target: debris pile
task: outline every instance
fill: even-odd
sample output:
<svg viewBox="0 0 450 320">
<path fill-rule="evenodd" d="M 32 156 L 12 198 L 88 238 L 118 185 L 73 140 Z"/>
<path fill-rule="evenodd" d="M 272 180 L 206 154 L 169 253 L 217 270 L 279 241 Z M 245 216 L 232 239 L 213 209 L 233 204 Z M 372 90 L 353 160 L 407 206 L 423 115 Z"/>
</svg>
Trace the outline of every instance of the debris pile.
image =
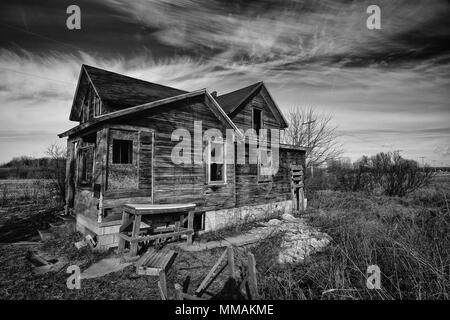
<svg viewBox="0 0 450 320">
<path fill-rule="evenodd" d="M 316 229 L 307 225 L 304 219 L 295 217 L 290 214 L 283 214 L 280 219 L 273 219 L 268 221 L 263 228 L 267 228 L 272 229 L 272 232 L 281 231 L 283 234 L 280 252 L 278 258 L 278 262 L 282 264 L 287 263 L 297 263 L 302 262 L 310 255 L 321 250 L 329 244 L 331 239 L 327 234 L 320 232 Z"/>
</svg>

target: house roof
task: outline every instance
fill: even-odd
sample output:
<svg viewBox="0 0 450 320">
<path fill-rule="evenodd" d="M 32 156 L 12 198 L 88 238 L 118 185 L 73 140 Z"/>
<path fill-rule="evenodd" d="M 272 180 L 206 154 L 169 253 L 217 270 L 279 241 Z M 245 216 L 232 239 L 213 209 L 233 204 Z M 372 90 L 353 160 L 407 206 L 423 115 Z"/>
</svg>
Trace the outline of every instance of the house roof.
<svg viewBox="0 0 450 320">
<path fill-rule="evenodd" d="M 219 104 L 224 110 L 228 114 L 230 114 L 236 109 L 263 84 L 263 82 L 259 82 L 248 86 L 219 96 L 218 95 L 216 99 Z"/>
<path fill-rule="evenodd" d="M 274 114 L 279 120 L 281 124 L 284 128 L 288 127 L 288 123 L 282 112 L 272 97 L 270 93 L 264 84 L 264 82 L 258 82 L 251 85 L 228 93 L 223 95 L 218 96 L 216 99 L 219 104 L 232 119 L 234 115 L 233 113 L 238 112 L 239 108 L 244 105 L 261 89 L 265 90 L 266 94 L 270 99 L 271 105 L 269 106 L 271 110 Z M 269 103 L 269 101 L 265 102 Z"/>
<path fill-rule="evenodd" d="M 122 109 L 147 103 L 183 94 L 188 92 L 182 90 L 130 77 L 109 71 L 83 64 L 80 77 L 80 81 L 90 81 L 99 97 L 113 108 Z M 77 103 L 78 86 L 74 99 L 70 120 L 78 120 L 79 115 L 75 107 Z"/>
<path fill-rule="evenodd" d="M 174 102 L 198 96 L 205 95 L 207 105 L 217 117 L 227 124 L 229 128 L 233 129 L 239 137 L 244 137 L 240 131 L 227 115 L 220 107 L 212 97 L 205 89 L 184 93 L 179 95 L 158 100 L 132 107 L 127 108 L 109 113 L 95 118 L 87 122 L 81 124 L 58 135 L 60 138 L 72 135 L 90 129 L 108 121 L 147 110 Z"/>
<path fill-rule="evenodd" d="M 189 92 L 166 86 L 145 81 L 83 64 L 81 70 L 69 120 L 80 121 L 80 105 L 84 102 L 81 101 L 83 94 L 82 90 L 87 90 L 87 84 L 91 83 L 95 92 L 102 101 L 107 102 L 114 111 L 104 115 L 96 117 L 92 120 L 77 126 L 59 135 L 61 137 L 68 136 L 83 131 L 88 127 L 95 126 L 105 121 L 158 106 L 190 97 L 201 95 L 205 95 L 205 100 L 213 113 L 230 127 L 236 130 L 240 135 L 240 132 L 230 118 L 232 118 L 232 113 L 242 106 L 262 88 L 265 92 L 265 96 L 270 108 L 274 114 L 280 121 L 283 127 L 287 127 L 287 122 L 262 81 L 226 94 L 216 97 L 211 96 L 205 89 Z"/>
</svg>

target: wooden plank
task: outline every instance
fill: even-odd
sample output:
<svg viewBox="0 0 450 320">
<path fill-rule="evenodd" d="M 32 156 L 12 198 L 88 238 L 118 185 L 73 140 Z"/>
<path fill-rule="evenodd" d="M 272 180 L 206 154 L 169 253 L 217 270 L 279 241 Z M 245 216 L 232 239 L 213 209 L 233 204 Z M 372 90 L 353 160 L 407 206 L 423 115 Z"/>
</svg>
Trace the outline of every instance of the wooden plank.
<svg viewBox="0 0 450 320">
<path fill-rule="evenodd" d="M 234 252 L 232 247 L 230 246 L 228 247 L 227 248 L 227 254 L 228 264 L 230 272 L 230 276 L 235 279 L 236 277 L 236 273 L 234 261 Z"/>
<path fill-rule="evenodd" d="M 163 300 L 167 300 L 167 287 L 164 291 L 163 283 L 162 285 L 161 281 L 158 281 L 158 286 L 160 293 L 162 301 Z"/>
<path fill-rule="evenodd" d="M 141 216 L 142 215 L 134 215 L 134 219 L 132 233 L 131 237 L 132 239 L 133 240 L 137 238 L 139 233 L 140 228 Z M 131 241 L 130 246 L 130 257 L 132 257 L 136 255 L 137 254 L 138 244 L 137 242 L 133 241 Z"/>
<path fill-rule="evenodd" d="M 182 287 L 180 284 L 176 283 L 175 282 L 174 286 L 176 294 L 176 299 L 179 300 L 183 300 L 183 296 Z"/>
<path fill-rule="evenodd" d="M 136 271 L 138 275 L 153 276 L 158 276 L 161 269 L 157 268 L 141 267 L 143 266 L 139 267 L 138 268 Z"/>
<path fill-rule="evenodd" d="M 193 227 L 194 221 L 194 211 L 190 211 L 188 214 L 188 231 L 190 232 L 188 235 L 187 242 L 188 244 L 192 244 L 193 243 L 194 225 Z"/>
<path fill-rule="evenodd" d="M 125 243 L 126 239 L 122 237 L 120 237 L 120 233 L 119 232 L 119 236 L 118 251 L 119 253 L 123 252 L 123 251 L 125 247 Z M 125 211 L 123 211 L 122 218 L 122 226 L 128 223 L 128 221 L 131 221 L 129 214 Z"/>
<path fill-rule="evenodd" d="M 219 266 L 228 254 L 228 247 L 222 254 L 219 259 L 218 259 L 214 265 L 210 270 L 207 275 L 201 283 L 195 292 L 196 295 L 200 295 L 202 291 L 206 288 L 210 281 L 210 280 Z"/>
<path fill-rule="evenodd" d="M 125 204 L 123 209 L 129 209 L 134 210 L 136 215 L 156 214 L 186 212 L 191 210 L 197 206 L 193 203 L 185 203 L 183 204 Z"/>
<path fill-rule="evenodd" d="M 193 233 L 193 231 L 189 230 L 184 230 L 184 231 L 169 233 L 160 234 L 156 235 L 142 236 L 135 238 L 128 237 L 122 233 L 118 235 L 122 237 L 132 243 L 136 243 L 151 240 L 161 239 L 170 238 L 175 236 L 187 234 L 188 235 Z"/>
<path fill-rule="evenodd" d="M 160 290 L 162 298 L 162 300 L 166 300 L 167 294 L 167 287 L 166 274 L 164 270 L 161 270 L 159 273 L 159 277 L 158 286 Z"/>
<path fill-rule="evenodd" d="M 173 251 L 170 252 L 170 253 L 166 255 L 167 258 L 162 265 L 161 268 L 166 271 L 171 267 L 177 255 L 177 253 Z"/>
<path fill-rule="evenodd" d="M 248 280 L 251 297 L 252 300 L 257 300 L 258 298 L 257 284 L 256 269 L 256 264 L 254 256 L 250 251 L 248 254 L 247 268 L 248 266 Z"/>
</svg>

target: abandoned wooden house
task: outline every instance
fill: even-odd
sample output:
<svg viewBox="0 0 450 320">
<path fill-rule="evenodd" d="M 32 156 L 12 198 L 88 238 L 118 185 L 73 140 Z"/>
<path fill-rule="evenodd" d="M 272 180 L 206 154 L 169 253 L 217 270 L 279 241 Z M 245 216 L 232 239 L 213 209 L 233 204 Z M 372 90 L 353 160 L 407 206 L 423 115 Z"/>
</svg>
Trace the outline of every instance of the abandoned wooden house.
<svg viewBox="0 0 450 320">
<path fill-rule="evenodd" d="M 181 141 L 172 141 L 172 133 L 179 128 L 185 128 L 194 137 L 194 121 L 202 121 L 201 130 L 217 129 L 226 137 L 226 129 L 233 129 L 241 139 L 234 138 L 233 144 L 244 143 L 247 147 L 244 155 L 248 158 L 248 144 L 243 133 L 249 129 L 285 129 L 288 123 L 263 82 L 221 95 L 210 93 L 205 89 L 189 92 L 133 78 L 87 65 L 82 65 L 69 119 L 80 124 L 58 136 L 67 137 L 66 200 L 66 211 L 76 215 L 77 230 L 95 236 L 100 247 L 118 246 L 122 222 L 122 213 L 125 205 L 137 210 L 133 205 L 172 205 L 191 204 L 194 231 L 211 231 L 244 221 L 291 211 L 302 206 L 303 183 L 302 170 L 305 159 L 305 149 L 281 144 L 279 148 L 279 168 L 275 171 L 262 170 L 262 163 L 210 163 L 209 158 L 201 163 L 174 163 L 171 158 L 172 149 Z M 169 213 L 158 223 L 142 223 L 142 227 L 156 234 L 162 230 L 157 228 L 183 224 L 187 221 Z M 211 140 L 203 139 L 203 147 L 193 152 L 210 152 Z M 188 211 L 182 210 L 182 218 Z"/>
</svg>

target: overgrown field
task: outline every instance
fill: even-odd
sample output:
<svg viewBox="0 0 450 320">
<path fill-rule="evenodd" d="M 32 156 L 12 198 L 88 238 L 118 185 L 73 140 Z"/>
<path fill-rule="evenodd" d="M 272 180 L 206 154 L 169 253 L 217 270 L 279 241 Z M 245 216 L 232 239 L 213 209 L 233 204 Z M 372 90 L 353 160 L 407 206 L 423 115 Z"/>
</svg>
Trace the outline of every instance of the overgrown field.
<svg viewBox="0 0 450 320">
<path fill-rule="evenodd" d="M 12 203 L 28 201 L 39 202 L 44 202 L 56 197 L 56 192 L 51 180 L 45 179 L 0 179 L 0 205 L 6 205 Z"/>
<path fill-rule="evenodd" d="M 331 236 L 333 240 L 325 250 L 312 256 L 302 264 L 280 266 L 275 262 L 280 248 L 280 234 L 264 241 L 255 247 L 236 249 L 236 262 L 245 261 L 245 251 L 250 250 L 255 254 L 257 265 L 258 288 L 262 299 L 450 299 L 450 213 L 448 201 L 450 197 L 450 175 L 436 178 L 431 186 L 422 188 L 405 197 L 371 196 L 361 193 L 330 191 L 315 191 L 308 200 L 309 208 L 306 213 L 308 222 Z M 97 279 L 83 280 L 81 290 L 67 290 L 65 267 L 58 272 L 39 276 L 32 273 L 32 265 L 26 258 L 28 251 L 42 250 L 55 256 L 68 258 L 68 264 L 77 264 L 83 270 L 96 261 L 113 253 L 94 253 L 87 248 L 77 251 L 72 244 L 83 237 L 79 234 L 74 233 L 41 243 L 0 244 L 0 299 L 160 299 L 155 278 L 137 277 L 132 267 Z M 5 242 L 37 240 L 37 229 L 45 229 L 62 211 L 62 207 L 51 201 L 46 202 L 29 200 L 6 201 L 0 208 L 0 235 Z M 168 277 L 169 295 L 173 299 L 173 283 L 182 283 L 190 276 L 190 289 L 196 288 L 220 255 L 222 249 L 194 253 L 180 252 Z M 381 290 L 369 290 L 366 286 L 366 270 L 369 265 L 378 265 L 381 271 Z M 246 225 L 228 231 L 232 233 L 247 231 Z"/>
<path fill-rule="evenodd" d="M 450 190 L 450 180 L 448 176 L 437 178 L 431 186 L 422 188 L 406 197 L 400 198 L 381 196 L 370 196 L 360 193 L 324 191 L 316 191 L 308 202 L 313 207 L 308 209 L 309 223 L 327 233 L 333 238 L 332 244 L 324 251 L 302 265 L 282 267 L 272 264 L 267 256 L 267 252 L 276 252 L 277 244 L 269 241 L 262 244 L 259 249 L 260 254 L 257 259 L 261 291 L 265 299 L 450 299 L 450 212 L 449 208 Z M 366 285 L 366 270 L 369 265 L 378 265 L 381 271 L 381 290 L 369 290 Z"/>
</svg>

